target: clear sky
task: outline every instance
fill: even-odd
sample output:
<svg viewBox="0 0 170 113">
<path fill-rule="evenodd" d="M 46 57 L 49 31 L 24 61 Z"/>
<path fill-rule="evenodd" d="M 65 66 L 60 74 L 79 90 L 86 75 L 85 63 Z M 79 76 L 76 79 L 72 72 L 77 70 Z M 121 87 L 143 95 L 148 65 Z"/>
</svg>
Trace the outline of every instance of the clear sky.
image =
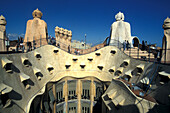
<svg viewBox="0 0 170 113">
<path fill-rule="evenodd" d="M 124 13 L 125 17 L 125 21 L 131 23 L 131 32 L 132 36 L 136 36 L 141 40 L 139 41 L 145 40 L 151 43 L 155 43 L 159 46 L 161 46 L 163 34 L 162 26 L 164 21 L 170 14 L 170 0 L 1 0 L 0 9 L 0 15 L 3 14 L 7 21 L 7 28 L 6 30 L 8 34 L 19 34 L 17 35 L 25 34 L 26 28 L 26 23 L 29 19 L 33 19 L 32 12 L 37 8 L 42 11 L 43 15 L 42 19 L 47 23 L 48 31 L 49 35 L 55 36 L 55 27 L 57 26 L 65 28 L 73 32 L 72 40 L 84 40 L 84 35 L 87 34 L 87 42 L 92 43 L 96 43 L 101 41 L 108 37 L 110 33 L 110 28 L 111 24 L 115 21 L 115 15 L 120 11 Z"/>
</svg>

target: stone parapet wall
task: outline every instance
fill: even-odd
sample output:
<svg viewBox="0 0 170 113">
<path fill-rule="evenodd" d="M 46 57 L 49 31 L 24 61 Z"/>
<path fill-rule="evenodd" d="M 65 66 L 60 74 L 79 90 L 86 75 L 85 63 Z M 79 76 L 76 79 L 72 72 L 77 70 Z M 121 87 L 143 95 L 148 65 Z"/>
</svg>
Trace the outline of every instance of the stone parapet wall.
<svg viewBox="0 0 170 113">
<path fill-rule="evenodd" d="M 9 99 L 13 102 L 13 106 L 10 106 L 7 108 L 2 109 L 2 113 L 6 112 L 11 113 L 14 109 L 19 113 L 25 112 L 29 112 L 31 104 L 36 96 L 44 94 L 46 87 L 47 83 L 52 82 L 57 82 L 67 77 L 71 77 L 77 79 L 91 78 L 91 82 L 93 77 L 103 82 L 108 82 L 119 77 L 123 77 L 129 70 L 134 70 L 140 67 L 140 74 L 136 75 L 131 75 L 132 77 L 129 81 L 133 83 L 138 83 L 143 77 L 148 75 L 149 73 L 153 73 L 155 69 L 151 69 L 153 63 L 146 62 L 133 59 L 126 55 L 121 51 L 117 48 L 112 46 L 107 46 L 96 51 L 88 54 L 82 55 L 76 55 L 70 54 L 54 46 L 47 45 L 36 49 L 30 52 L 22 54 L 1 54 L 0 57 L 1 62 L 0 63 L 0 78 L 1 76 L 0 83 L 6 84 L 4 85 L 12 90 L 6 94 L 9 94 Z M 95 97 L 94 93 L 90 94 Z M 16 107 L 15 105 L 19 106 L 20 108 Z M 125 62 L 126 66 L 123 66 Z M 80 111 L 80 105 L 78 106 Z M 26 80 L 27 82 L 22 82 Z M 169 70 L 165 71 L 168 72 Z M 80 100 L 80 94 L 79 97 Z"/>
</svg>

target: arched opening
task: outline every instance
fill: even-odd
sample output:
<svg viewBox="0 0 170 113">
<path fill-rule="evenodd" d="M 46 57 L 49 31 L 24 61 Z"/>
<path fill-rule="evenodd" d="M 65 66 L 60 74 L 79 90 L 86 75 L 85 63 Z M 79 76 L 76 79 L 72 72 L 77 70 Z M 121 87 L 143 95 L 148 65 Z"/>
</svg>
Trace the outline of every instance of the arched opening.
<svg viewBox="0 0 170 113">
<path fill-rule="evenodd" d="M 133 40 L 133 47 L 138 47 L 139 43 L 139 39 L 136 37 L 134 37 Z"/>
</svg>

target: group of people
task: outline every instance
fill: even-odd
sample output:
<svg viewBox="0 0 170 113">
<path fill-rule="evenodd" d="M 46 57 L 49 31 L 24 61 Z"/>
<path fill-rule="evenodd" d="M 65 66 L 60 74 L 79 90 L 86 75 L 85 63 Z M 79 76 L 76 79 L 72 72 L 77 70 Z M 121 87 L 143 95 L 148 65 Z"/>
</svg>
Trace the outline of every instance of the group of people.
<svg viewBox="0 0 170 113">
<path fill-rule="evenodd" d="M 147 41 L 144 41 L 143 39 L 142 44 L 142 50 L 147 50 Z"/>
<path fill-rule="evenodd" d="M 22 51 L 23 53 L 25 48 L 23 43 L 24 42 L 23 37 L 18 37 L 16 50 L 17 52 L 20 48 Z"/>
<path fill-rule="evenodd" d="M 56 39 L 53 37 L 49 36 L 48 39 L 48 43 L 52 45 L 56 45 Z"/>
<path fill-rule="evenodd" d="M 76 48 L 74 52 L 76 55 L 80 55 L 80 51 L 77 49 Z"/>
<path fill-rule="evenodd" d="M 126 42 L 126 39 L 123 43 L 123 49 L 126 50 L 127 48 L 127 51 L 130 47 L 130 44 L 128 40 Z"/>
</svg>

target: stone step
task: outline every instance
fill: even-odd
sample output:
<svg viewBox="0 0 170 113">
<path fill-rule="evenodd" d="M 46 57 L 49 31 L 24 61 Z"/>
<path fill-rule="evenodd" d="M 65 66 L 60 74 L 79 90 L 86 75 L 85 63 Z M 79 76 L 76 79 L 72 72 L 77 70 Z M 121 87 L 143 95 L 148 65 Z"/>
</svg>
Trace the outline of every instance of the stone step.
<svg viewBox="0 0 170 113">
<path fill-rule="evenodd" d="M 155 55 L 147 53 L 146 53 L 124 53 L 128 55 L 130 54 L 131 55 L 138 55 L 139 54 L 139 56 L 150 56 L 148 55 L 153 56 Z"/>
<path fill-rule="evenodd" d="M 140 52 L 136 51 L 124 51 L 124 53 L 135 53 L 146 54 L 146 53 L 149 54 L 147 51 L 138 51 Z"/>
<path fill-rule="evenodd" d="M 128 51 L 124 51 L 124 53 L 129 54 L 129 53 L 132 54 L 139 54 L 137 53 L 142 54 L 148 54 L 149 56 L 149 53 L 145 51 L 138 51 L 140 52 L 136 51 L 130 51 L 132 52 Z M 150 53 L 150 55 L 153 55 L 153 53 Z"/>
<path fill-rule="evenodd" d="M 139 50 L 132 50 L 134 51 L 130 50 L 126 51 L 128 50 L 124 51 L 125 52 L 133 52 L 146 53 L 150 53 L 146 51 L 140 51 L 142 50 L 137 51 Z"/>
<path fill-rule="evenodd" d="M 145 51 L 139 50 L 139 52 L 137 47 L 133 48 L 132 47 L 130 51 L 130 49 L 128 50 L 123 51 L 123 47 L 121 50 L 126 54 L 129 56 L 131 56 L 133 58 L 138 58 L 139 55 L 139 59 L 144 59 L 142 58 L 140 57 L 146 57 L 145 60 L 149 60 L 149 57 L 150 59 L 150 60 L 154 60 L 155 58 L 154 59 L 154 54 L 152 53 L 149 54 L 147 51 Z M 150 57 L 149 56 L 150 54 Z"/>
<path fill-rule="evenodd" d="M 139 56 L 149 56 L 149 55 L 154 57 L 154 55 L 152 54 L 147 54 L 149 53 L 145 54 L 139 54 Z M 136 55 L 137 57 L 138 53 L 126 53 L 124 54 L 131 55 Z"/>
<path fill-rule="evenodd" d="M 129 55 L 133 58 L 138 58 L 138 56 L 136 55 Z M 149 58 L 149 56 L 147 56 L 139 55 L 139 58 L 144 57 Z M 154 56 L 150 56 L 150 58 L 154 58 Z"/>
</svg>

